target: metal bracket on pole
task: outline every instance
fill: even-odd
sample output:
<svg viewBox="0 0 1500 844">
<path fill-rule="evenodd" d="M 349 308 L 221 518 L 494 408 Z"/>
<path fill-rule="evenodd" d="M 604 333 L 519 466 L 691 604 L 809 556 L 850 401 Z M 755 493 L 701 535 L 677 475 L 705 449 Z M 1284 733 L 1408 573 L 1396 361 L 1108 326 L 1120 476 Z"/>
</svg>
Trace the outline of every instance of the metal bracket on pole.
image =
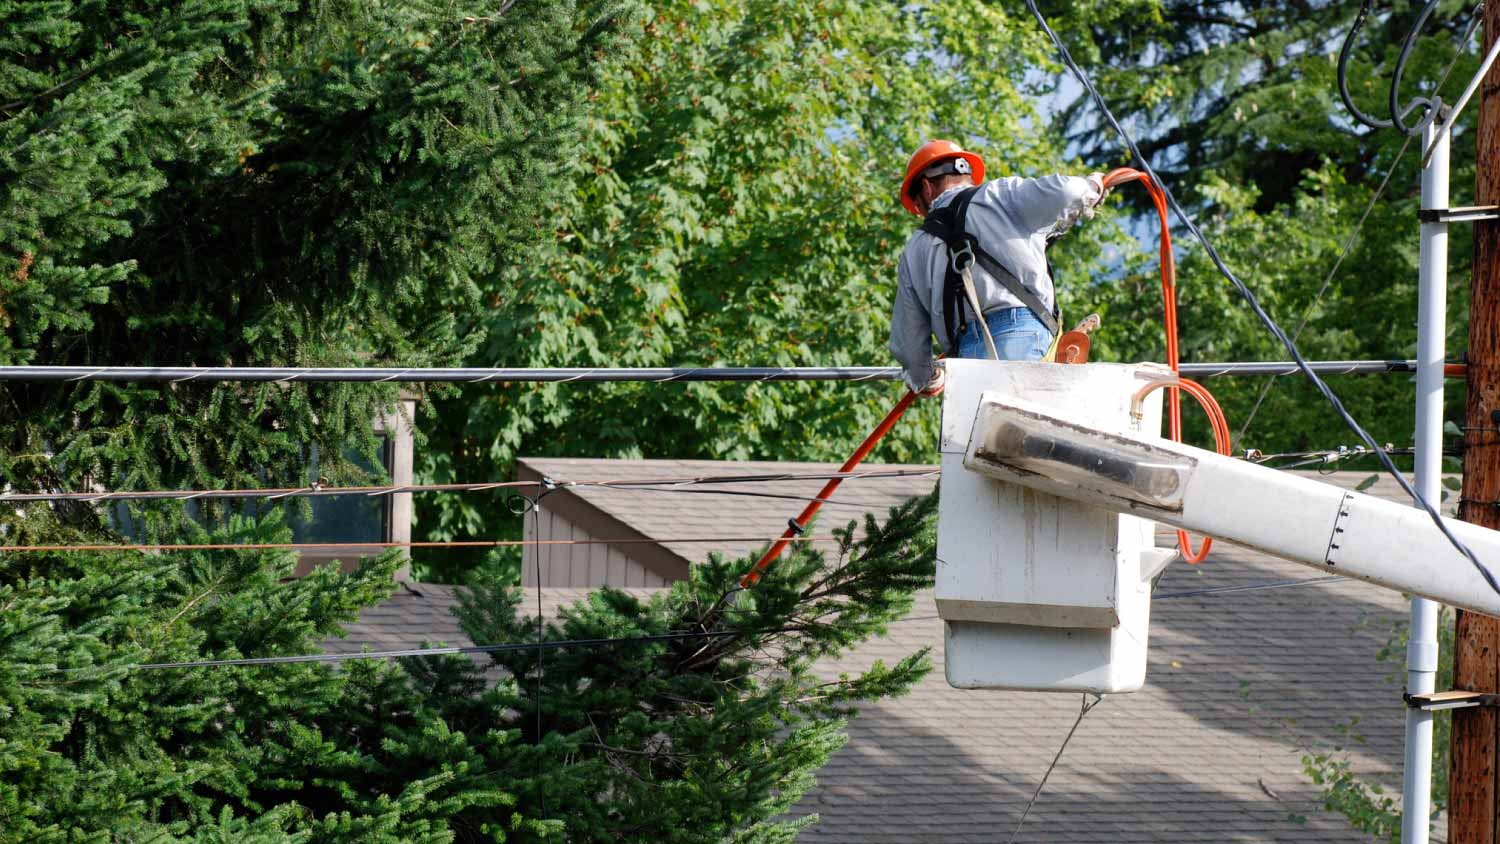
<svg viewBox="0 0 1500 844">
<path fill-rule="evenodd" d="M 1489 694 L 1477 692 L 1457 690 L 1419 694 L 1404 694 L 1403 698 L 1409 708 L 1433 711 L 1477 707 L 1500 708 L 1500 694 Z"/>
<path fill-rule="evenodd" d="M 1494 205 L 1423 209 L 1418 210 L 1419 223 L 1452 223 L 1475 222 L 1500 219 L 1500 206 Z"/>
</svg>

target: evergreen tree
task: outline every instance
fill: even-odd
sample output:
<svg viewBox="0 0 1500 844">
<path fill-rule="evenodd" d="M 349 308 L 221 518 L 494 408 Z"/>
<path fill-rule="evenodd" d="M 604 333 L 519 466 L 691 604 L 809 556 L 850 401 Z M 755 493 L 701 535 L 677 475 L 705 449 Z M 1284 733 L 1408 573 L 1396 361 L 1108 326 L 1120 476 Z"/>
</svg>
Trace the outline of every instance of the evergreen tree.
<svg viewBox="0 0 1500 844">
<path fill-rule="evenodd" d="M 777 820 L 842 740 L 840 726 L 857 701 L 903 692 L 928 669 L 924 653 L 853 678 L 820 678 L 813 662 L 841 654 L 906 611 L 933 569 L 930 496 L 847 533 L 837 560 L 797 548 L 753 592 L 725 597 L 748 562 L 716 560 L 653 601 L 605 591 L 544 626 L 547 639 L 712 631 L 722 636 L 499 656 L 499 679 L 460 659 L 153 669 L 141 664 L 306 653 L 390 590 L 395 554 L 293 580 L 287 552 L 5 553 L 0 570 L 0 841 L 403 842 L 574 840 L 787 841 L 806 823 Z M 523 253 L 564 165 L 578 166 L 571 134 L 601 52 L 618 45 L 622 10 L 558 2 L 310 5 L 229 0 L 133 5 L 57 2 L 3 4 L 0 183 L 8 212 L 0 223 L 0 362 L 40 364 L 445 364 L 463 359 L 483 327 L 467 317 Z M 392 405 L 391 390 L 349 386 L 19 385 L 0 387 L 0 485 L 17 490 L 300 484 L 313 464 L 332 480 L 360 478 L 350 454 L 375 449 L 369 421 Z M 0 535 L 9 544 L 134 538 L 239 543 L 289 540 L 284 510 L 219 505 L 194 509 L 29 505 L 0 514 Z M 488 579 L 465 613 L 478 641 L 527 642 L 536 628 L 503 578 Z"/>
<path fill-rule="evenodd" d="M 413 672 L 452 730 L 468 736 L 479 758 L 470 763 L 473 777 L 484 767 L 495 772 L 492 780 L 515 790 L 528 815 L 554 818 L 557 840 L 581 842 L 787 842 L 816 818 L 789 820 L 782 817 L 814 783 L 815 772 L 845 741 L 843 726 L 859 702 L 902 694 L 931 669 L 925 648 L 890 666 L 878 662 L 862 674 L 831 676 L 816 663 L 836 659 L 911 610 L 914 591 L 932 585 L 935 562 L 935 522 L 936 492 L 892 509 L 883 523 L 867 515 L 861 532 L 853 521 L 839 531 L 841 549 L 830 558 L 799 543 L 750 591 L 736 590 L 753 558 L 730 561 L 717 557 L 692 569 L 691 578 L 648 600 L 605 587 L 543 625 L 542 641 L 632 638 L 701 631 L 728 635 L 492 654 L 507 679 L 492 686 L 483 682 L 479 668 L 464 658 L 432 659 Z M 465 599 L 461 619 L 475 642 L 536 642 L 539 631 L 504 566 L 491 570 Z M 502 823 L 505 814 L 481 807 L 476 825 Z"/>
<path fill-rule="evenodd" d="M 568 153 L 597 55 L 621 36 L 627 8 L 562 0 L 412 3 L 201 0 L 123 3 L 52 0 L 0 4 L 0 364 L 441 364 L 459 361 L 478 338 L 458 317 L 479 305 L 480 280 L 513 258 L 537 220 L 537 200 Z M 441 764 L 426 778 L 405 777 L 402 755 L 433 759 L 435 745 L 396 751 L 380 736 L 363 747 L 339 739 L 355 674 L 297 665 L 272 671 L 135 671 L 130 664 L 307 651 L 389 590 L 396 559 L 387 555 L 346 576 L 330 570 L 289 583 L 292 560 L 284 554 L 208 552 L 185 554 L 0 554 L 0 841 L 449 841 L 458 811 L 512 800 L 501 786 L 472 790 Z M 313 465 L 333 481 L 362 477 L 354 457 L 376 451 L 370 422 L 394 402 L 391 388 L 100 384 L 0 385 L 0 488 L 22 491 L 302 484 Z M 123 514 L 84 505 L 32 505 L 0 512 L 0 535 L 7 544 L 118 540 L 126 524 L 138 538 L 275 542 L 290 538 L 280 512 L 208 505 L 193 512 L 164 505 Z M 366 672 L 394 684 L 405 675 L 387 667 Z M 359 789 L 341 784 L 347 771 L 368 772 Z M 517 813 L 512 829 L 540 822 Z"/>
</svg>

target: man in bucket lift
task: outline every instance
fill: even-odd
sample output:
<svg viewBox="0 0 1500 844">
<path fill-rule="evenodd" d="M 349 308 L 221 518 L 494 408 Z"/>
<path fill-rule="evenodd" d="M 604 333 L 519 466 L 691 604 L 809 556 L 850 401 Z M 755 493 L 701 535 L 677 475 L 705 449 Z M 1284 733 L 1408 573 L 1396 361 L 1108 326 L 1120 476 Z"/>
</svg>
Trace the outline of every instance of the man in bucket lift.
<svg viewBox="0 0 1500 844">
<path fill-rule="evenodd" d="M 893 310 L 889 347 L 903 368 L 903 379 L 911 390 L 930 397 L 942 391 L 944 374 L 931 353 L 931 337 L 936 335 L 945 354 L 957 357 L 1039 361 L 1051 357 L 1059 330 L 1059 314 L 1046 248 L 1081 218 L 1091 218 L 1107 192 L 1100 172 L 1085 178 L 1057 175 L 1034 179 L 1009 176 L 984 183 L 985 166 L 981 157 L 945 139 L 925 142 L 908 160 L 900 197 L 907 210 L 925 219 L 922 226 L 910 239 L 899 262 L 898 287 Z"/>
</svg>

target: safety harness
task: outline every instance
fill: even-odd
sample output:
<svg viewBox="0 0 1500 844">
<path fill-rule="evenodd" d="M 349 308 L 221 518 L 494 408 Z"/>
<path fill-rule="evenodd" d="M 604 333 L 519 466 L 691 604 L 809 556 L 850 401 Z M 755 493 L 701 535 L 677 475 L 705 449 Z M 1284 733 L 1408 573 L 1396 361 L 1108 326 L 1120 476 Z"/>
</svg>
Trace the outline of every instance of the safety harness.
<svg viewBox="0 0 1500 844">
<path fill-rule="evenodd" d="M 983 316 L 972 277 L 972 265 L 977 262 L 981 268 L 1024 304 L 1048 330 L 1056 341 L 1060 334 L 1060 311 L 1046 309 L 1039 297 L 1022 283 L 1017 276 L 1001 264 L 980 245 L 976 237 L 965 229 L 968 208 L 979 186 L 973 186 L 960 191 L 951 202 L 928 213 L 921 229 L 943 241 L 948 248 L 949 260 L 944 280 L 943 305 L 949 351 L 956 354 L 960 335 L 966 330 L 968 318 L 962 302 L 967 301 L 971 311 L 979 321 L 991 358 L 999 358 Z"/>
</svg>

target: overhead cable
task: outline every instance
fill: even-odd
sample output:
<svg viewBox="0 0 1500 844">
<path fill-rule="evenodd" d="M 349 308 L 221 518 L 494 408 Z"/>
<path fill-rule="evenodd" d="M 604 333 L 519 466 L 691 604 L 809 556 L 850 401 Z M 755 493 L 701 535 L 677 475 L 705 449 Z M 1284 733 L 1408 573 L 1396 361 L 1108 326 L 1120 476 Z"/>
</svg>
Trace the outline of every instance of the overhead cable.
<svg viewBox="0 0 1500 844">
<path fill-rule="evenodd" d="M 393 548 L 484 548 L 598 545 L 682 544 L 760 542 L 776 542 L 784 538 L 773 536 L 710 536 L 705 537 L 625 538 L 603 538 L 560 540 L 466 540 L 426 541 L 243 543 L 183 543 L 0 545 L 0 552 L 171 552 L 217 550 L 247 551 L 251 550 L 342 551 L 366 550 L 375 551 Z M 791 542 L 838 541 L 839 537 L 832 535 L 794 537 L 785 541 Z"/>
<path fill-rule="evenodd" d="M 1428 20 L 1440 4 L 1441 0 L 1429 0 L 1421 10 L 1403 41 L 1388 88 L 1387 105 L 1391 115 L 1390 119 L 1376 118 L 1363 112 L 1354 102 L 1348 84 L 1348 65 L 1355 41 L 1372 9 L 1373 0 L 1363 0 L 1340 51 L 1337 67 L 1337 83 L 1340 96 L 1346 108 L 1357 121 L 1368 127 L 1379 130 L 1392 128 L 1409 137 L 1421 134 L 1426 125 L 1440 117 L 1441 100 L 1435 92 L 1431 97 L 1415 97 L 1404 105 L 1400 104 L 1400 87 L 1407 63 Z M 1471 38 L 1481 20 L 1477 7 L 1459 43 L 1465 43 Z M 1418 109 L 1424 110 L 1422 118 L 1416 125 L 1406 125 L 1405 118 Z M 1439 90 L 1453 67 L 1451 62 L 1433 91 Z M 1429 150 L 1422 159 L 1425 163 Z"/>
<path fill-rule="evenodd" d="M 1388 104 L 1394 129 L 1408 136 L 1421 134 L 1428 125 L 1440 117 L 1442 110 L 1442 100 L 1435 94 L 1430 97 L 1416 96 L 1404 106 L 1400 104 L 1400 88 L 1406 65 L 1428 19 L 1443 0 L 1430 0 L 1420 12 L 1403 42 L 1392 76 L 1388 92 Z M 1406 116 L 1418 109 L 1424 109 L 1420 122 L 1410 126 L 1405 123 Z M 1367 5 L 1372 0 L 1364 0 Z"/>
<path fill-rule="evenodd" d="M 0 382 L 82 382 L 205 383 L 229 382 L 274 383 L 466 383 L 775 382 L 792 381 L 867 382 L 900 381 L 900 367 L 723 367 L 701 368 L 411 368 L 387 367 L 336 368 L 75 366 L 0 366 Z M 1188 377 L 1243 376 L 1291 374 L 1308 368 L 1329 375 L 1399 373 L 1412 373 L 1417 369 L 1415 360 L 1358 360 L 1304 361 L 1271 361 L 1182 363 L 1179 372 Z M 1447 375 L 1462 375 L 1461 364 L 1450 364 Z"/>
<path fill-rule="evenodd" d="M 88 492 L 0 493 L 0 504 L 59 501 L 95 502 L 125 500 L 264 499 L 353 495 L 373 496 L 436 492 L 479 492 L 497 489 L 532 488 L 546 486 L 636 489 L 841 479 L 845 480 L 932 476 L 938 473 L 936 469 L 905 469 L 838 472 L 794 472 L 752 475 L 715 475 L 656 478 L 589 480 L 527 480 L 502 482 L 350 486 L 344 487 L 319 484 L 296 488 L 159 490 Z"/>
<path fill-rule="evenodd" d="M 1064 63 L 1074 74 L 1115 131 L 1121 138 L 1138 165 L 1159 185 L 1176 215 L 1198 242 L 1217 269 L 1237 290 L 1260 320 L 1292 357 L 1298 368 L 1312 382 L 1339 417 L 1377 456 L 1385 470 L 1391 474 L 1410 498 L 1426 512 L 1433 523 L 1453 547 L 1468 560 L 1496 593 L 1500 593 L 1500 583 L 1467 546 L 1453 534 L 1435 507 L 1406 480 L 1388 456 L 1382 452 L 1372 436 L 1355 420 L 1337 396 L 1308 364 L 1295 344 L 1276 321 L 1266 312 L 1253 292 L 1233 273 L 1193 219 L 1186 212 L 1140 151 L 1134 140 L 1118 121 L 1087 74 L 1076 64 L 1066 46 L 1043 17 L 1034 0 L 1026 0 L 1026 5 L 1058 51 Z"/>
<path fill-rule="evenodd" d="M 1086 694 L 1083 697 L 1080 711 L 1072 726 L 1042 777 L 1021 815 L 1016 826 L 1008 840 L 1008 844 L 1014 844 L 1030 812 L 1043 790 L 1047 782 L 1086 715 L 1105 699 L 1103 694 Z"/>
<path fill-rule="evenodd" d="M 1315 296 L 1304 310 L 1292 335 L 1293 343 L 1299 340 L 1314 311 L 1319 305 L 1369 217 L 1383 195 L 1416 135 L 1407 134 L 1380 183 L 1344 242 L 1339 254 L 1323 280 Z M 1353 41 L 1369 10 L 1369 2 L 1362 6 L 1340 53 L 1339 87 L 1346 106 L 1353 112 L 1358 112 L 1348 93 L 1345 68 Z M 1475 11 L 1464 33 L 1455 45 L 1454 53 L 1438 78 L 1434 91 L 1440 93 L 1463 54 L 1463 47 L 1472 36 L 1480 21 L 1481 4 Z M 1262 386 L 1235 439 L 1236 444 L 1242 442 L 1257 414 L 1277 381 L 1275 375 Z M 1453 113 L 1449 115 L 1439 132 L 1450 132 L 1459 112 L 1472 94 L 1475 86 L 1500 47 L 1499 39 L 1479 73 L 1466 89 Z M 1461 365 L 1445 365 L 1445 376 L 1462 376 Z M 1421 168 L 1425 169 L 1431 153 L 1437 142 L 1436 137 L 1421 159 Z M 1278 467 L 1284 469 L 1307 464 Z M 1387 452 L 1395 454 L 1388 446 Z"/>
<path fill-rule="evenodd" d="M 873 381 L 900 380 L 900 367 L 721 367 L 643 368 L 444 368 L 376 367 L 333 368 L 303 367 L 155 367 L 111 366 L 4 366 L 0 368 L 0 381 L 29 381 L 62 382 L 89 381 L 186 383 L 199 382 L 436 383 L 519 383 L 628 382 L 662 382 Z"/>
<path fill-rule="evenodd" d="M 138 664 L 124 667 L 134 670 L 161 670 L 224 667 L 254 667 L 285 664 L 346 662 L 351 660 L 439 656 L 457 654 L 486 654 L 521 651 L 541 651 L 570 648 L 599 647 L 696 639 L 712 639 L 794 632 L 797 626 L 752 630 L 689 631 L 628 637 L 615 637 L 524 642 L 481 645 L 426 648 L 334 654 L 309 654 L 267 657 Z M 87 669 L 56 669 L 60 671 L 75 671 Z"/>
</svg>

